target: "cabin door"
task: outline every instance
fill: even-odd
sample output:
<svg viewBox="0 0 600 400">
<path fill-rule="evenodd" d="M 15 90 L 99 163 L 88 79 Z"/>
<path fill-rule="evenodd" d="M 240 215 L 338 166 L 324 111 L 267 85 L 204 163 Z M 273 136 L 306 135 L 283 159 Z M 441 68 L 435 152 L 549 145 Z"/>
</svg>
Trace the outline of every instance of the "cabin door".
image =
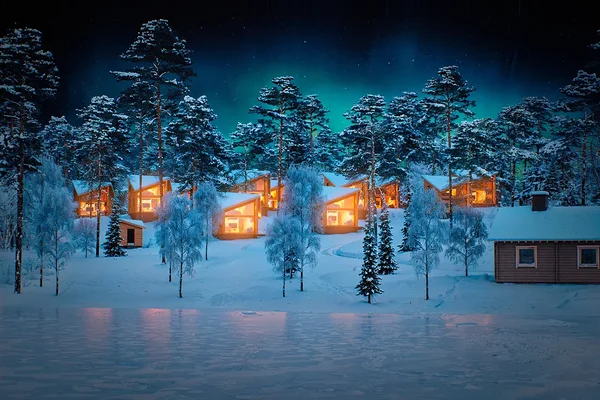
<svg viewBox="0 0 600 400">
<path fill-rule="evenodd" d="M 127 244 L 129 245 L 131 244 L 135 244 L 135 229 L 132 229 L 128 228 L 127 231 Z"/>
</svg>

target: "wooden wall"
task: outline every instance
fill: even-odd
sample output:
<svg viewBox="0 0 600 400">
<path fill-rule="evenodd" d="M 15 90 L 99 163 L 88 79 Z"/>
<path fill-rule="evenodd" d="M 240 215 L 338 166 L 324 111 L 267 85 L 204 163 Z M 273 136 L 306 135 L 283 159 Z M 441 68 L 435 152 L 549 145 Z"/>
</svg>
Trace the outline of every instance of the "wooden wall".
<svg viewBox="0 0 600 400">
<path fill-rule="evenodd" d="M 577 268 L 577 245 L 598 245 L 600 242 L 494 242 L 494 264 L 496 282 L 533 283 L 600 283 L 600 269 L 593 267 L 587 267 Z M 527 267 L 516 267 L 516 246 L 537 246 L 537 268 Z"/>
<path fill-rule="evenodd" d="M 135 243 L 134 247 L 142 247 L 143 243 L 143 228 L 136 226 L 131 225 L 123 222 L 120 223 L 122 243 L 123 248 L 128 246 L 127 239 L 127 229 L 134 229 L 135 236 L 134 237 L 134 243 Z"/>
</svg>

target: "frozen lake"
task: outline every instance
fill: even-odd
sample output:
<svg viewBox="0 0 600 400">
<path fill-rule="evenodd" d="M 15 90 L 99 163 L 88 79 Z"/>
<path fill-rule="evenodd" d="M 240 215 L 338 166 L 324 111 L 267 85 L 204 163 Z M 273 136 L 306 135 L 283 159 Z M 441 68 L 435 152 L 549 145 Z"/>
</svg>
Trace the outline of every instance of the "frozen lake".
<svg viewBox="0 0 600 400">
<path fill-rule="evenodd" d="M 462 315 L 408 316 L 389 314 L 323 314 L 144 309 L 28 309 L 0 308 L 0 399 L 264 399 L 446 399 L 598 399 L 600 391 L 600 317 L 557 319 L 484 315 Z"/>
</svg>

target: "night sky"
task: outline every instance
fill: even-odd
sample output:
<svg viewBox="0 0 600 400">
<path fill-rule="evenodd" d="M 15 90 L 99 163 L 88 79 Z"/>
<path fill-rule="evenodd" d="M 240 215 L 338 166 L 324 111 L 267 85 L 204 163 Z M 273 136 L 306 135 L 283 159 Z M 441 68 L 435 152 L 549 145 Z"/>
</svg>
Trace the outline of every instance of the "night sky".
<svg viewBox="0 0 600 400">
<path fill-rule="evenodd" d="M 15 3 L 22 9 L 1 13 L 2 32 L 11 27 L 32 27 L 43 31 L 46 48 L 54 53 L 61 78 L 59 94 L 46 111 L 54 115 L 65 115 L 76 125 L 75 110 L 86 105 L 92 96 L 104 94 L 116 97 L 124 86 L 116 83 L 109 71 L 128 67 L 119 57 L 135 39 L 140 26 L 149 19 L 166 18 L 177 33 L 188 42 L 197 76 L 191 83 L 191 94 L 196 97 L 205 94 L 218 115 L 217 126 L 227 135 L 238 122 L 251 122 L 248 110 L 255 103 L 260 87 L 269 86 L 274 76 L 293 75 L 303 95 L 317 93 L 330 112 L 332 130 L 339 131 L 346 125 L 342 115 L 365 93 L 382 94 L 388 100 L 404 91 L 420 91 L 427 80 L 435 75 L 438 68 L 447 65 L 458 65 L 463 76 L 477 89 L 474 95 L 476 117 L 496 116 L 501 107 L 517 103 L 522 97 L 542 95 L 556 99 L 560 87 L 568 83 L 594 56 L 588 45 L 598 41 L 596 30 L 600 28 L 594 13 L 575 2 L 559 2 L 559 8 L 544 1 L 395 1 L 373 0 L 350 6 L 348 1 L 230 1 L 218 0 L 213 2 L 199 1 L 193 7 L 174 1 L 146 2 L 50 2 L 33 12 L 30 2 Z"/>
</svg>

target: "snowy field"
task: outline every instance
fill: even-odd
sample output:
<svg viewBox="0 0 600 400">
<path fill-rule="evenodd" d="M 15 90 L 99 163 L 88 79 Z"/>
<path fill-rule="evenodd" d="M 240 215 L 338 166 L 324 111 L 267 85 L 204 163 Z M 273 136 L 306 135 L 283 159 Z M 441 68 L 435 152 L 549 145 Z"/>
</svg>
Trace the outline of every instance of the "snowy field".
<svg viewBox="0 0 600 400">
<path fill-rule="evenodd" d="M 249 313 L 188 310 L 62 308 L 50 310 L 0 308 L 0 399 L 68 399 L 221 400 L 348 399 L 541 400 L 597 400 L 600 389 L 600 365 L 596 357 L 600 352 L 600 318 L 573 317 L 558 319 L 474 314 L 469 316 L 443 315 L 422 316 L 266 312 Z"/>
<path fill-rule="evenodd" d="M 408 254 L 398 255 L 400 269 L 396 275 L 382 277 L 383 294 L 376 297 L 374 304 L 367 304 L 362 297 L 356 296 L 355 287 L 359 280 L 363 233 L 321 236 L 322 249 L 318 266 L 306 272 L 305 292 L 299 292 L 299 278 L 288 283 L 287 298 L 281 298 L 281 278 L 274 274 L 264 255 L 264 238 L 228 241 L 215 240 L 210 243 L 208 260 L 197 264 L 195 277 L 184 276 L 183 299 L 178 299 L 178 280 L 168 283 L 168 267 L 160 263 L 157 247 L 150 244 L 154 241 L 151 223 L 144 235 L 145 241 L 150 247 L 128 250 L 128 256 L 123 258 L 86 258 L 78 252 L 61 273 L 61 295 L 54 297 L 54 276 L 48 276 L 44 288 L 37 287 L 35 275 L 20 295 L 14 295 L 12 286 L 4 284 L 0 288 L 0 306 L 33 307 L 153 308 L 240 311 L 281 311 L 327 313 L 474 314 L 494 314 L 564 316 L 600 316 L 600 285 L 498 284 L 493 282 L 493 247 L 491 242 L 478 268 L 465 278 L 463 268 L 443 258 L 440 267 L 433 272 L 430 282 L 431 301 L 424 301 L 424 279 L 415 277 Z M 391 220 L 396 244 L 400 242 L 403 217 L 403 210 L 392 210 Z M 1 279 L 13 273 L 13 253 L 1 254 L 5 272 Z M 496 210 L 487 208 L 485 218 L 487 225 L 492 225 Z M 26 260 L 31 263 L 31 255 L 26 255 Z"/>
</svg>

